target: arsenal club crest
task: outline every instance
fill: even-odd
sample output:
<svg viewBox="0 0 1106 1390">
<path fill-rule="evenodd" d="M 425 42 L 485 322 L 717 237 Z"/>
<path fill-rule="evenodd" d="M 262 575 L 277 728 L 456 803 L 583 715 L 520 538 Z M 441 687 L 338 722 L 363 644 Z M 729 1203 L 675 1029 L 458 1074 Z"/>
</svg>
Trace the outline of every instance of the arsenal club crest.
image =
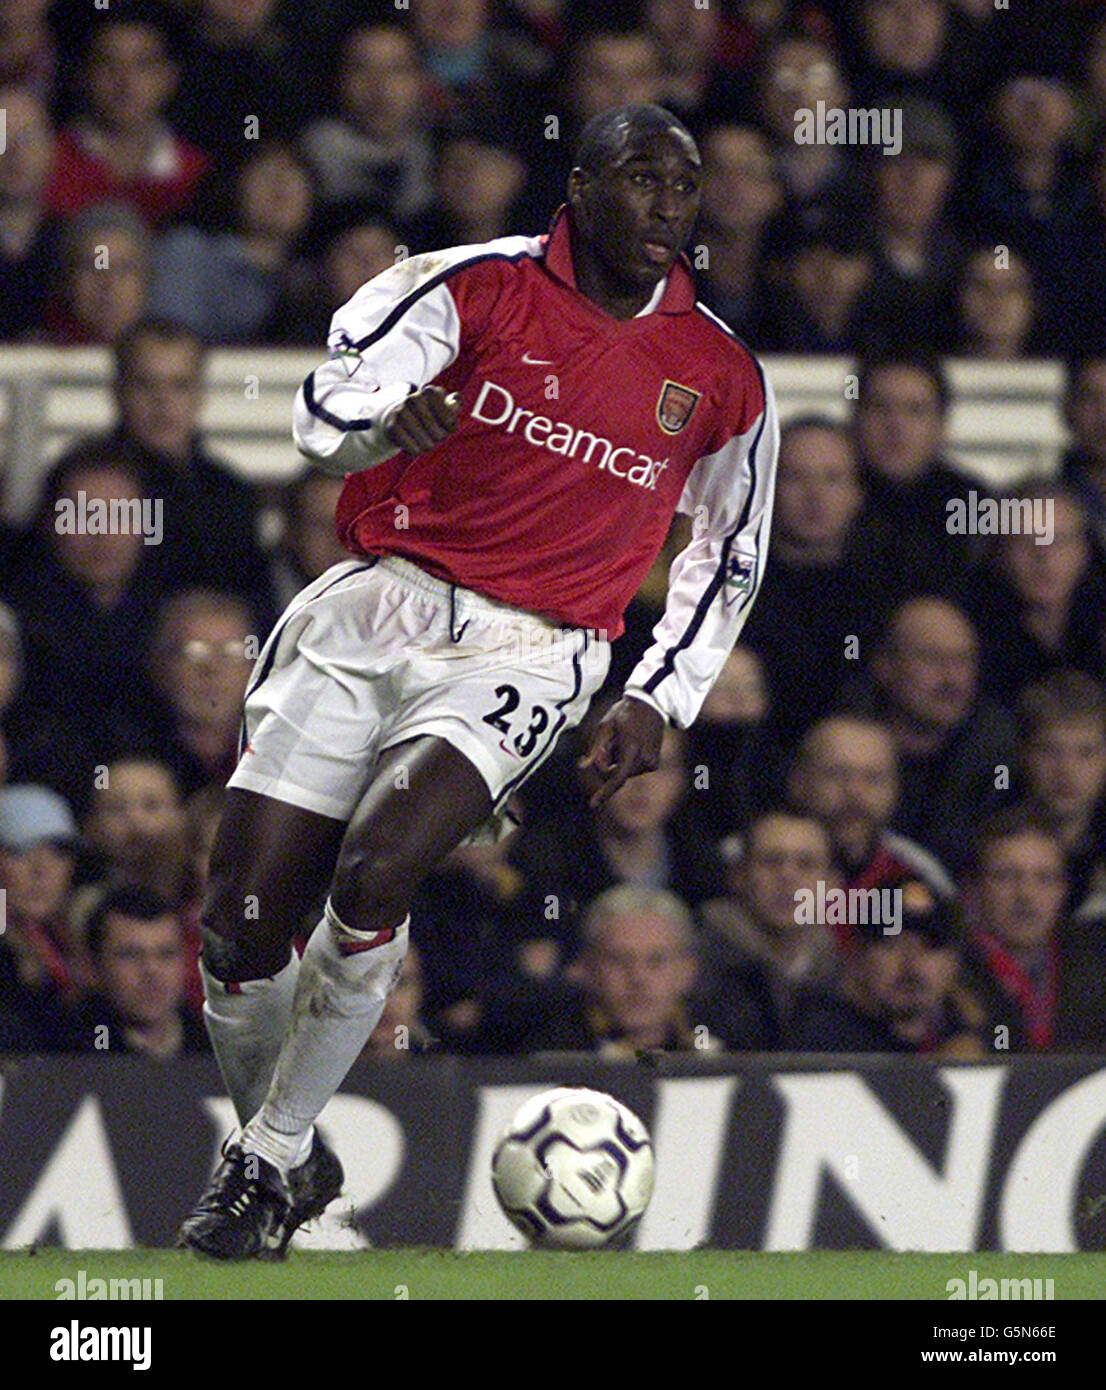
<svg viewBox="0 0 1106 1390">
<path fill-rule="evenodd" d="M 699 393 L 670 380 L 665 380 L 657 402 L 656 415 L 660 427 L 668 434 L 676 434 L 682 431 L 688 422 L 700 397 Z"/>
</svg>

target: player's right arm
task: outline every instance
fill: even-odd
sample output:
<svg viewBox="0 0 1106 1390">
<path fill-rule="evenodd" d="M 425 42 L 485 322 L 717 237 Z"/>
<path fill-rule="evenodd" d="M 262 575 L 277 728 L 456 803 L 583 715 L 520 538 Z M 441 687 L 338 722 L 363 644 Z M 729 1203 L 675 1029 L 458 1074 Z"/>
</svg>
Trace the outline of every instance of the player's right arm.
<svg viewBox="0 0 1106 1390">
<path fill-rule="evenodd" d="M 456 279 L 469 273 L 462 266 L 450 277 L 449 252 L 406 259 L 368 282 L 333 316 L 328 341 L 330 357 L 299 387 L 294 404 L 293 432 L 297 447 L 324 471 L 340 476 L 380 464 L 402 449 L 415 454 L 433 446 L 456 428 L 456 408 L 432 382 L 457 358 L 463 340 L 473 332 L 473 321 L 462 323 Z M 466 304 L 481 298 L 469 295 Z"/>
</svg>

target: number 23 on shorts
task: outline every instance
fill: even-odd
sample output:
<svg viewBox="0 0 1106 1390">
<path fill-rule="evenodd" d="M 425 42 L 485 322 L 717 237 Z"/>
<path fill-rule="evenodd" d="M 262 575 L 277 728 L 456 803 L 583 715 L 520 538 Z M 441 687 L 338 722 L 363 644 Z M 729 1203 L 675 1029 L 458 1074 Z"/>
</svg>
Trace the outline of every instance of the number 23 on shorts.
<svg viewBox="0 0 1106 1390">
<path fill-rule="evenodd" d="M 501 703 L 483 716 L 483 721 L 506 736 L 511 735 L 512 727 L 508 717 L 519 707 L 521 698 L 518 689 L 510 684 L 500 684 L 494 691 L 495 696 Z M 533 751 L 538 739 L 549 724 L 549 714 L 543 705 L 535 704 L 531 706 L 530 723 L 510 740 L 517 755 L 524 758 Z"/>
</svg>

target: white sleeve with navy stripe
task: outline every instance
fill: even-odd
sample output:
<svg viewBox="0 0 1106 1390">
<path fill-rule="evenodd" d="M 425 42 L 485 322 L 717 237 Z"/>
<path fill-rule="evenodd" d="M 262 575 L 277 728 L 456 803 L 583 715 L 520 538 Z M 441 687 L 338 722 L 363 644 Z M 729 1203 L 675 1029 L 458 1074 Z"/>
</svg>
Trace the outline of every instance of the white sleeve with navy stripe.
<svg viewBox="0 0 1106 1390">
<path fill-rule="evenodd" d="M 760 587 L 767 555 L 780 429 L 772 389 L 762 373 L 765 408 L 747 433 L 733 437 L 720 451 L 698 459 L 686 483 L 677 510 L 693 519 L 693 539 L 671 565 L 665 612 L 653 631 L 654 641 L 631 674 L 624 691 L 646 701 L 681 729 L 690 727 L 737 640 Z"/>
<path fill-rule="evenodd" d="M 455 360 L 460 350 L 461 328 L 455 300 L 443 278 L 452 266 L 471 259 L 484 247 L 464 246 L 404 259 L 367 283 L 333 317 L 328 338 L 329 360 L 309 376 L 297 392 L 293 415 L 293 434 L 298 448 L 326 472 L 339 476 L 377 465 L 400 451 L 383 433 L 390 417 L 408 395 L 430 383 Z M 528 245 L 527 238 L 517 238 L 520 247 Z"/>
</svg>

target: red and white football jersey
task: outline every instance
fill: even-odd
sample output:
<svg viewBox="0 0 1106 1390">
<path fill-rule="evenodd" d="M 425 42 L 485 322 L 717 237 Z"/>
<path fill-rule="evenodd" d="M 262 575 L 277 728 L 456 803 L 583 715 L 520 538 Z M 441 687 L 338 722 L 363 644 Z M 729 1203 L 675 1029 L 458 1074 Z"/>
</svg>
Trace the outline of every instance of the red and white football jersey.
<svg viewBox="0 0 1106 1390">
<path fill-rule="evenodd" d="M 430 573 L 503 602 L 615 638 L 623 631 L 623 612 L 654 562 L 677 510 L 693 518 L 693 540 L 672 564 L 666 610 L 627 689 L 644 696 L 682 728 L 690 725 L 738 636 L 763 576 L 774 488 L 778 427 L 772 393 L 757 359 L 696 298 L 690 267 L 680 258 L 640 313 L 627 321 L 611 317 L 576 288 L 571 253 L 571 213 L 562 207 L 545 237 L 508 237 L 408 258 L 365 284 L 331 321 L 329 360 L 307 379 L 295 397 L 294 432 L 298 447 L 330 472 L 348 474 L 337 512 L 338 533 L 351 552 L 403 555 Z M 414 457 L 395 449 L 382 430 L 407 395 L 431 383 L 461 394 L 461 426 L 436 448 Z"/>
</svg>

